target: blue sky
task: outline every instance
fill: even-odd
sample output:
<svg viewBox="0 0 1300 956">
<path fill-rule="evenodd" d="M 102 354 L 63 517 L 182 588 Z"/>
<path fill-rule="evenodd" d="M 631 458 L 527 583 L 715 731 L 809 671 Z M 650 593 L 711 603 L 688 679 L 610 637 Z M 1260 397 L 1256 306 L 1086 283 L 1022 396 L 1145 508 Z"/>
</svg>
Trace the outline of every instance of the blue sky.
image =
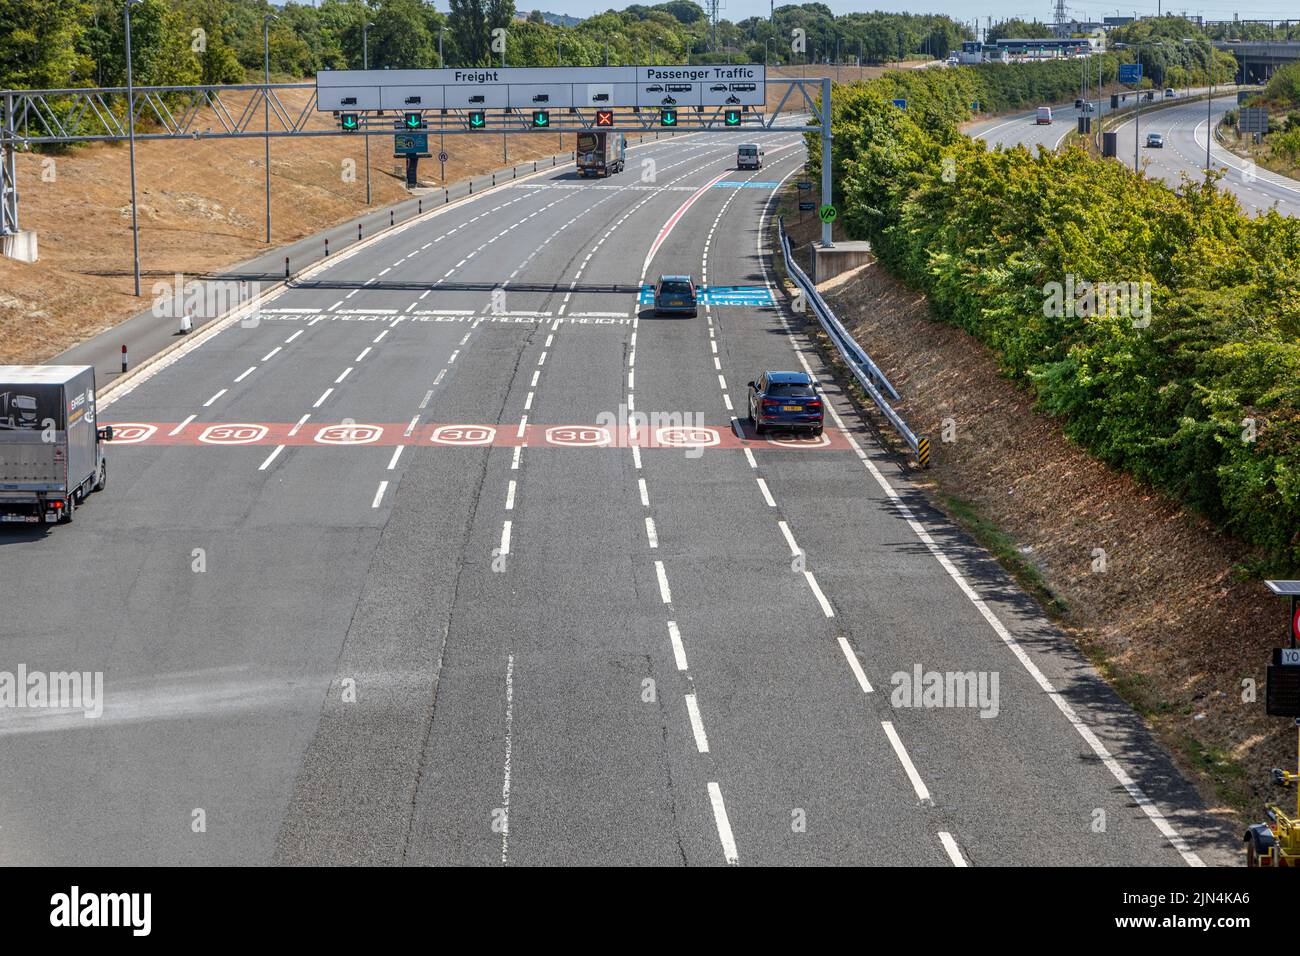
<svg viewBox="0 0 1300 956">
<path fill-rule="evenodd" d="M 878 9 L 917 13 L 942 12 L 961 20 L 987 17 L 1050 20 L 1053 8 L 1052 0 L 919 0 L 884 0 L 880 2 L 837 2 L 831 0 L 826 4 L 837 14 Z M 1241 0 L 1241 6 L 1233 6 L 1224 0 L 1171 0 L 1161 8 L 1166 12 L 1187 12 L 1191 17 L 1199 14 L 1208 19 L 1230 20 L 1234 14 L 1243 19 L 1300 19 L 1300 5 L 1294 0 Z M 1135 3 L 1131 0 L 1068 0 L 1067 5 L 1070 15 L 1082 19 L 1098 19 L 1106 15 L 1156 14 L 1157 2 Z M 517 7 L 522 10 L 535 8 L 584 17 L 606 8 L 620 9 L 633 1 L 604 3 L 593 0 L 516 0 Z M 723 0 L 722 16 L 735 22 L 756 15 L 765 15 L 769 10 L 769 0 Z M 434 0 L 439 8 L 446 10 L 446 0 Z M 656 0 L 639 0 L 649 6 Z"/>
</svg>

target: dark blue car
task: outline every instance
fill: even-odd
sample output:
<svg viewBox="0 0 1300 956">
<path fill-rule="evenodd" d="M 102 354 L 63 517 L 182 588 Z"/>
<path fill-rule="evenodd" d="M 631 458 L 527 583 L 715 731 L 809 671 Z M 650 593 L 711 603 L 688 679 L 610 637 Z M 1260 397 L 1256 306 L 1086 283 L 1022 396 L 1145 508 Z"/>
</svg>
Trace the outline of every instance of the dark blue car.
<svg viewBox="0 0 1300 956">
<path fill-rule="evenodd" d="M 693 317 L 697 315 L 697 301 L 696 288 L 691 277 L 686 275 L 661 275 L 654 289 L 654 315 L 675 314 L 685 314 Z"/>
<path fill-rule="evenodd" d="M 767 371 L 756 381 L 749 382 L 749 416 L 757 435 L 761 435 L 770 428 L 779 428 L 807 431 L 814 435 L 822 435 L 824 418 L 823 404 L 811 376 L 802 372 L 781 372 Z"/>
</svg>

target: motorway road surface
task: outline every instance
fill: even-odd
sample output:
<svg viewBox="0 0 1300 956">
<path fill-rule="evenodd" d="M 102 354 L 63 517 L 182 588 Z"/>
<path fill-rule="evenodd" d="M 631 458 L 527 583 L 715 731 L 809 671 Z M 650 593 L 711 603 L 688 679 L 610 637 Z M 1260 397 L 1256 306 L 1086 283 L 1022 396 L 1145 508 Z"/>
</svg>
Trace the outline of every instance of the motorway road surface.
<svg viewBox="0 0 1300 956">
<path fill-rule="evenodd" d="M 1144 163 L 1148 175 L 1158 176 L 1177 188 L 1185 176 L 1195 181 L 1204 177 L 1207 122 L 1207 109 L 1204 100 L 1150 110 L 1144 107 L 1139 123 L 1139 135 L 1144 144 L 1148 132 L 1164 133 L 1165 147 L 1155 149 L 1141 148 L 1139 162 Z M 1256 214 L 1274 206 L 1284 215 L 1300 215 L 1300 183 L 1266 170 L 1248 167 L 1246 161 L 1215 143 L 1211 145 L 1211 162 L 1223 175 L 1219 185 L 1236 195 L 1246 213 Z M 985 139 L 989 146 L 1022 144 L 1031 150 L 1039 146 L 1055 150 L 1076 127 L 1078 111 L 1070 104 L 1054 108 L 1054 124 L 1035 126 L 1035 112 L 994 119 L 970 125 L 966 130 L 969 136 Z M 1131 118 L 1116 126 L 1118 160 L 1133 167 L 1135 121 Z M 1235 95 L 1214 98 L 1211 113 L 1216 126 L 1225 112 L 1236 107 Z M 1102 102 L 1102 114 L 1110 112 L 1108 96 Z"/>
<path fill-rule="evenodd" d="M 66 527 L 0 529 L 0 574 L 7 582 L 0 670 L 104 672 L 105 712 L 0 708 L 0 862 L 14 864 L 369 863 L 392 864 L 1186 864 L 1231 862 L 1237 852 L 1129 710 L 992 561 L 925 504 L 900 463 L 878 447 L 803 335 L 774 306 L 712 304 L 695 319 L 658 319 L 637 304 L 640 283 L 674 272 L 764 296 L 773 280 L 761 229 L 773 188 L 804 160 L 794 134 L 758 135 L 769 162 L 761 171 L 734 171 L 735 138 L 706 133 L 632 149 L 626 174 L 588 182 L 563 167 L 456 204 L 334 258 L 246 320 L 188 341 L 180 355 L 123 384 L 100 414 L 120 427 L 108 483 Z M 756 439 L 731 421 L 746 414 L 746 383 L 762 370 L 808 368 L 823 378 L 832 409 L 825 444 Z M 995 708 L 901 706 L 892 684 L 917 669 L 982 676 Z M 710 449 L 671 447 L 682 433 L 597 433 L 624 409 L 679 416 Z"/>
</svg>

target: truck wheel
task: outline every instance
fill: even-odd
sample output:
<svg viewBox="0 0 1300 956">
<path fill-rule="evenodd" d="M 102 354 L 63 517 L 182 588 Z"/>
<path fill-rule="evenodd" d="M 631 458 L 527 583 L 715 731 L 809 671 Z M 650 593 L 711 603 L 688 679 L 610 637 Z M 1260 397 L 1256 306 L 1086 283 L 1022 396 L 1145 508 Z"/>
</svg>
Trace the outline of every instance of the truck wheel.
<svg viewBox="0 0 1300 956">
<path fill-rule="evenodd" d="M 99 470 L 94 484 L 91 491 L 95 492 L 101 491 L 106 487 L 107 473 L 107 462 L 105 457 L 101 461 Z"/>
<path fill-rule="evenodd" d="M 62 523 L 70 523 L 73 521 L 76 508 L 76 493 L 74 492 L 67 497 L 62 516 Z"/>
</svg>

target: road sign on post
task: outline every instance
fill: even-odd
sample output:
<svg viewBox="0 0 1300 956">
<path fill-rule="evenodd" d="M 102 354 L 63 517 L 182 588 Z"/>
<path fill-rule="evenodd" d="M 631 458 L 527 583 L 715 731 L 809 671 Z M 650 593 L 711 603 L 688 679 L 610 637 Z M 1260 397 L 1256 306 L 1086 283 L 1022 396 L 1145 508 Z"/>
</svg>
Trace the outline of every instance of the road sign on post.
<svg viewBox="0 0 1300 956">
<path fill-rule="evenodd" d="M 837 217 L 837 211 L 833 205 L 825 204 L 818 209 L 819 217 L 823 223 L 833 223 Z"/>
<path fill-rule="evenodd" d="M 907 110 L 907 100 L 904 98 L 896 98 L 892 100 L 894 106 L 900 109 Z"/>
<path fill-rule="evenodd" d="M 1138 63 L 1120 64 L 1119 69 L 1119 82 L 1129 85 L 1136 85 L 1140 83 L 1142 78 L 1142 64 Z"/>
<path fill-rule="evenodd" d="M 1269 124 L 1268 120 L 1269 114 L 1267 108 L 1242 107 L 1239 112 L 1238 128 L 1241 133 L 1245 134 L 1254 133 L 1267 134 Z"/>
</svg>

